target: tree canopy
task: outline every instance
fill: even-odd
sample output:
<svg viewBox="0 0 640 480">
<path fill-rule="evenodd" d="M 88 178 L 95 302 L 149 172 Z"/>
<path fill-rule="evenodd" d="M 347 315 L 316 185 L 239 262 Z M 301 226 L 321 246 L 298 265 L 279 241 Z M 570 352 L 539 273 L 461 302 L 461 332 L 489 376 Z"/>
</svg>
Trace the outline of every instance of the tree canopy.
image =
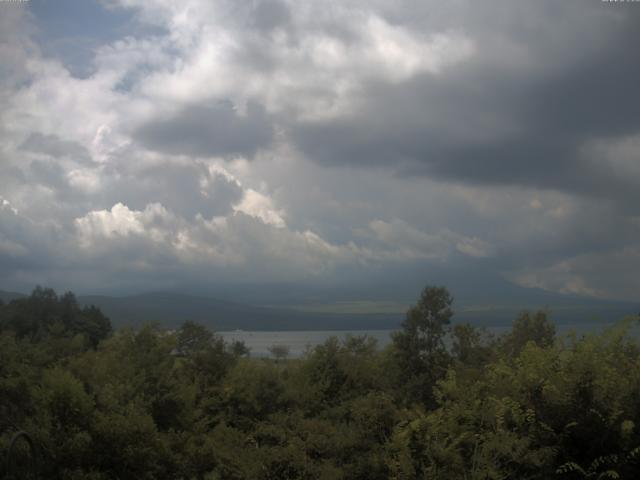
<svg viewBox="0 0 640 480">
<path fill-rule="evenodd" d="M 639 478 L 640 465 L 640 343 L 633 330 L 639 319 L 629 318 L 601 334 L 556 338 L 548 312 L 522 312 L 509 332 L 496 338 L 468 324 L 452 324 L 452 297 L 444 287 L 426 287 L 389 347 L 382 349 L 368 336 L 335 337 L 286 362 L 249 357 L 246 348 L 224 342 L 222 337 L 191 321 L 174 332 L 153 325 L 111 332 L 108 321 L 97 309 L 79 307 L 72 294 L 57 296 L 52 290 L 37 288 L 30 297 L 0 306 L 0 478 L 26 478 L 18 462 L 8 462 L 14 470 L 7 472 L 7 446 L 17 431 L 28 431 L 40 456 L 39 478 L 56 479 L 369 479 L 522 479 Z"/>
</svg>

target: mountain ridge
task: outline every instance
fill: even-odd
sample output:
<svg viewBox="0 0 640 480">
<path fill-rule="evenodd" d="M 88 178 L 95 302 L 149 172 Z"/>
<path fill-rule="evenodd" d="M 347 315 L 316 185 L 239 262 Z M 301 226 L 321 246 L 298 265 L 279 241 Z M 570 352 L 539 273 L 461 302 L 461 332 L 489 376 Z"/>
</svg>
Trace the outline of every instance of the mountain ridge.
<svg viewBox="0 0 640 480">
<path fill-rule="evenodd" d="M 138 327 L 146 323 L 154 322 L 168 328 L 175 328 L 187 320 L 199 322 L 216 331 L 226 331 L 239 329 L 272 331 L 285 330 L 361 330 L 398 329 L 405 315 L 399 306 L 397 311 L 382 310 L 377 314 L 374 303 L 367 312 L 339 311 L 308 306 L 263 306 L 197 295 L 166 291 L 152 291 L 125 296 L 93 295 L 77 295 L 78 302 L 82 305 L 95 305 L 109 317 L 116 328 L 127 326 Z M 478 326 L 509 326 L 521 311 L 548 308 L 551 312 L 551 319 L 557 324 L 612 323 L 628 315 L 635 315 L 640 309 L 640 304 L 607 300 L 571 298 L 564 298 L 565 302 L 559 302 L 555 305 L 503 305 L 499 304 L 454 306 L 454 323 L 468 322 Z M 5 302 L 28 296 L 17 292 L 0 291 L 0 298 Z"/>
</svg>

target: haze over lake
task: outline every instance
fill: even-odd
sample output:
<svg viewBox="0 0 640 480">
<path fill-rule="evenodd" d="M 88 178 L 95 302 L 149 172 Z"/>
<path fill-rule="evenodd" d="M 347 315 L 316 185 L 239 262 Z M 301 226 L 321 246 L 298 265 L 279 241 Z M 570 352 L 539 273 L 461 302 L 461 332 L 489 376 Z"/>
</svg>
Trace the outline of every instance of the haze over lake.
<svg viewBox="0 0 640 480">
<path fill-rule="evenodd" d="M 362 330 L 346 331 L 342 330 L 324 331 L 235 331 L 218 332 L 227 342 L 243 341 L 250 350 L 250 355 L 254 357 L 267 357 L 272 355 L 269 348 L 276 345 L 290 348 L 289 356 L 293 358 L 300 357 L 318 345 L 322 344 L 331 337 L 336 337 L 342 341 L 349 336 L 367 336 L 376 340 L 378 348 L 383 349 L 391 343 L 391 335 L 395 330 Z M 603 324 L 562 324 L 557 326 L 557 333 L 558 337 L 574 332 L 579 337 L 583 335 L 600 333 L 604 330 L 611 327 L 613 323 Z M 508 332 L 510 327 L 504 326 L 500 327 L 488 327 L 487 331 L 496 336 Z M 636 334 L 640 333 L 637 328 Z"/>
</svg>

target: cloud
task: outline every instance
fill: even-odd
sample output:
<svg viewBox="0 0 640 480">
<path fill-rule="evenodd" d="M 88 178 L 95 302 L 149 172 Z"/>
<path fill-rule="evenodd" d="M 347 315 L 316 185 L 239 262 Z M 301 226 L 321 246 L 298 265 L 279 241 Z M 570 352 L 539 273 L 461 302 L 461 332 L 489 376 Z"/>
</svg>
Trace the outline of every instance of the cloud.
<svg viewBox="0 0 640 480">
<path fill-rule="evenodd" d="M 614 13 L 605 5 L 585 5 L 566 2 L 573 7 L 552 8 L 550 2 L 544 2 L 524 21 L 518 9 L 498 3 L 492 9 L 502 8 L 500 16 L 483 24 L 470 24 L 465 34 L 476 47 L 470 59 L 433 77 L 424 73 L 411 75 L 400 83 L 368 82 L 359 94 L 359 108 L 337 117 L 292 123 L 290 132 L 296 144 L 310 159 L 327 164 L 383 167 L 407 176 L 424 175 L 467 184 L 521 185 L 615 198 L 619 180 L 604 168 L 598 168 L 583 156 L 583 147 L 595 138 L 609 138 L 637 133 L 640 129 L 638 96 L 630 93 L 640 78 L 638 63 L 632 60 L 635 53 L 629 46 L 640 40 L 635 25 L 639 18 L 637 9 Z M 547 40 L 551 35 L 563 47 L 551 53 Z M 505 30 L 505 24 L 524 22 L 522 31 Z M 496 44 L 498 35 L 506 46 Z M 504 56 L 496 55 L 500 52 L 509 49 Z"/>
<path fill-rule="evenodd" d="M 161 213 L 165 212 L 161 205 L 152 205 L 148 206 L 145 212 L 138 212 L 132 211 L 120 202 L 112 207 L 111 211 L 103 210 L 90 212 L 84 217 L 76 219 L 76 223 L 82 243 L 88 247 L 92 245 L 94 237 L 100 237 L 111 238 L 117 236 L 125 237 L 131 234 L 140 234 L 144 232 L 143 220 L 146 213 L 151 213 L 155 210 Z"/>
<path fill-rule="evenodd" d="M 451 231 L 447 229 L 442 229 L 435 233 L 429 233 L 419 230 L 403 221 L 395 218 L 390 222 L 379 220 L 373 220 L 368 226 L 375 239 L 383 243 L 394 255 L 398 255 L 407 259 L 417 259 L 446 260 L 452 253 L 457 252 L 470 257 L 483 258 L 492 256 L 492 248 L 489 243 L 476 237 L 468 237 Z M 366 231 L 360 234 L 367 235 Z"/>
<path fill-rule="evenodd" d="M 149 203 L 159 203 L 169 206 L 176 214 L 188 218 L 199 214 L 207 218 L 224 215 L 232 211 L 233 205 L 239 201 L 243 194 L 242 187 L 234 177 L 221 167 L 216 170 L 209 163 L 187 160 L 177 160 L 173 161 L 160 158 L 146 162 L 142 160 L 131 165 L 113 165 L 109 175 L 101 175 L 108 181 L 104 200 L 108 207 L 119 200 L 137 209 L 143 208 Z"/>
<path fill-rule="evenodd" d="M 133 275 L 151 268 L 158 268 L 157 262 L 163 261 L 163 270 L 171 266 L 182 271 L 179 276 L 192 282 L 202 274 L 202 268 L 211 268 L 234 279 L 250 274 L 254 280 L 291 281 L 296 279 L 305 280 L 336 274 L 345 269 L 357 269 L 394 262 L 431 261 L 441 262 L 455 252 L 474 257 L 488 256 L 489 245 L 476 238 L 470 238 L 448 231 L 442 231 L 433 235 L 418 231 L 398 220 L 391 223 L 380 221 L 372 221 L 367 234 L 372 243 L 359 245 L 352 241 L 342 244 L 330 242 L 311 230 L 291 230 L 274 210 L 259 210 L 274 207 L 271 198 L 248 189 L 242 202 L 247 212 L 238 207 L 229 215 L 206 219 L 200 215 L 192 219 L 179 217 L 159 203 L 149 204 L 142 210 L 134 210 L 119 202 L 109 209 L 91 211 L 75 220 L 76 239 L 84 255 L 93 263 L 109 258 L 118 257 L 117 263 L 110 262 L 106 270 L 128 271 Z"/>
<path fill-rule="evenodd" d="M 590 253 L 567 258 L 543 267 L 525 269 L 510 273 L 509 278 L 519 285 L 530 288 L 538 288 L 551 291 L 589 296 L 606 299 L 636 300 L 640 283 L 637 273 L 640 266 L 640 245 L 636 244 L 604 252 Z"/>
<path fill-rule="evenodd" d="M 134 133 L 134 137 L 150 149 L 173 154 L 182 154 L 199 157 L 234 156 L 252 157 L 259 148 L 268 146 L 272 136 L 272 128 L 263 107 L 253 101 L 247 104 L 244 112 L 240 112 L 229 102 L 217 102 L 209 105 L 194 105 L 186 107 L 174 116 L 164 119 L 153 120 L 144 124 Z"/>
<path fill-rule="evenodd" d="M 242 200 L 236 205 L 234 205 L 234 211 L 243 213 L 258 218 L 267 224 L 273 225 L 277 227 L 285 227 L 284 210 L 277 210 L 274 206 L 272 200 L 268 197 L 252 189 L 248 189 L 244 194 Z"/>
<path fill-rule="evenodd" d="M 26 151 L 43 154 L 57 158 L 64 157 L 68 157 L 80 163 L 90 162 L 91 158 L 89 151 L 81 143 L 61 139 L 56 135 L 44 135 L 38 132 L 34 132 L 23 142 L 20 148 Z"/>
<path fill-rule="evenodd" d="M 142 210 L 133 210 L 119 202 L 108 210 L 91 211 L 75 220 L 77 239 L 85 255 L 97 258 L 110 257 L 117 254 L 123 259 L 136 259 L 132 263 L 119 261 L 118 268 L 134 273 L 140 268 L 146 269 L 162 258 L 166 264 L 193 268 L 195 272 L 180 274 L 184 277 L 197 275 L 202 265 L 227 271 L 232 266 L 236 276 L 239 271 L 247 273 L 252 271 L 255 278 L 273 277 L 282 279 L 311 277 L 332 268 L 336 264 L 353 262 L 358 252 L 353 246 L 332 245 L 310 231 L 300 232 L 292 231 L 268 217 L 264 220 L 256 216 L 244 213 L 238 209 L 230 216 L 207 219 L 200 216 L 190 220 L 179 217 L 160 204 L 149 204 Z"/>
<path fill-rule="evenodd" d="M 71 45 L 74 32 L 33 28 L 48 21 L 37 7 L 8 5 L 0 23 L 0 195 L 0 285 L 54 282 L 109 289 L 118 284 L 146 290 L 151 285 L 211 285 L 224 282 L 358 282 L 414 291 L 426 277 L 489 278 L 480 288 L 495 291 L 501 274 L 517 285 L 596 296 L 633 298 L 636 283 L 630 272 L 636 264 L 640 198 L 638 162 L 640 65 L 635 60 L 640 10 L 631 5 L 546 0 L 519 4 L 504 0 L 476 2 L 349 1 L 345 2 L 194 0 L 121 0 L 106 7 L 89 5 L 98 32 L 80 56 L 56 51 L 56 45 Z"/>
<path fill-rule="evenodd" d="M 12 275 L 26 271 L 40 271 L 51 267 L 57 260 L 55 254 L 56 248 L 67 239 L 65 233 L 55 221 L 35 222 L 26 217 L 9 201 L 0 197 L 0 265 L 6 267 L 3 275 Z"/>
</svg>

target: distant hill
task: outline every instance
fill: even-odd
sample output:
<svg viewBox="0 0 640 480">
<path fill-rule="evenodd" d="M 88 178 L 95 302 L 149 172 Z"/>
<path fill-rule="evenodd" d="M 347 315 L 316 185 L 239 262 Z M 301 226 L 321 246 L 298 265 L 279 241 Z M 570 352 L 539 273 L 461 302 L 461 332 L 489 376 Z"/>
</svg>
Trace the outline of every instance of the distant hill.
<svg viewBox="0 0 640 480">
<path fill-rule="evenodd" d="M 26 297 L 26 295 L 21 293 L 5 291 L 0 290 L 0 300 L 5 303 L 7 303 L 11 301 L 12 300 L 21 298 Z"/>
<path fill-rule="evenodd" d="M 306 311 L 302 308 L 262 307 L 198 296 L 159 292 L 125 297 L 93 296 L 79 296 L 81 304 L 94 304 L 110 317 L 115 326 L 128 325 L 137 326 L 146 322 L 155 321 L 170 327 L 176 327 L 186 320 L 192 320 L 204 324 L 217 331 L 234 330 L 367 330 L 399 328 L 405 312 L 362 313 Z M 471 306 L 454 306 L 454 322 L 468 322 L 481 326 L 508 326 L 524 308 L 532 310 L 548 307 L 553 321 L 558 324 L 581 324 L 614 322 L 628 315 L 637 315 L 640 310 L 640 303 L 572 299 L 559 302 L 542 304 Z"/>
<path fill-rule="evenodd" d="M 398 328 L 403 316 L 396 314 L 334 314 L 303 312 L 282 308 L 274 308 L 260 307 L 202 297 L 171 293 L 150 293 L 146 294 L 124 297 L 94 296 L 79 296 L 78 300 L 81 304 L 97 306 L 110 318 L 115 326 L 129 325 L 138 326 L 147 322 L 157 322 L 169 327 L 176 327 L 186 320 L 197 321 L 217 331 L 241 329 L 246 330 L 349 330 L 372 329 L 389 329 Z"/>
<path fill-rule="evenodd" d="M 139 295 L 125 296 L 79 295 L 78 300 L 81 305 L 96 305 L 109 317 L 115 327 L 138 326 L 148 322 L 156 322 L 168 328 L 175 328 L 187 319 L 201 323 L 216 331 L 226 331 L 239 329 L 271 331 L 286 330 L 367 330 L 398 329 L 404 317 L 404 309 L 398 307 L 393 311 L 373 305 L 367 313 L 305 305 L 264 307 L 201 296 L 164 292 L 156 292 Z M 509 326 L 522 309 L 534 310 L 547 307 L 551 310 L 551 319 L 557 324 L 569 324 L 612 323 L 628 315 L 637 315 L 640 310 L 640 304 L 631 302 L 608 301 L 551 294 L 544 294 L 532 301 L 511 304 L 466 306 L 454 303 L 454 322 L 467 322 L 480 326 Z M 5 302 L 26 296 L 21 293 L 0 291 L 0 298 Z"/>
<path fill-rule="evenodd" d="M 478 326 L 509 326 L 518 315 L 525 310 L 534 311 L 542 309 L 550 310 L 550 318 L 556 325 L 578 325 L 614 323 L 629 315 L 637 315 L 640 310 L 640 304 L 621 302 L 601 302 L 603 303 L 583 304 L 577 303 L 566 305 L 542 304 L 518 307 L 514 306 L 503 306 L 469 307 L 457 310 L 454 308 L 455 315 L 453 321 L 457 323 L 468 322 Z"/>
</svg>

